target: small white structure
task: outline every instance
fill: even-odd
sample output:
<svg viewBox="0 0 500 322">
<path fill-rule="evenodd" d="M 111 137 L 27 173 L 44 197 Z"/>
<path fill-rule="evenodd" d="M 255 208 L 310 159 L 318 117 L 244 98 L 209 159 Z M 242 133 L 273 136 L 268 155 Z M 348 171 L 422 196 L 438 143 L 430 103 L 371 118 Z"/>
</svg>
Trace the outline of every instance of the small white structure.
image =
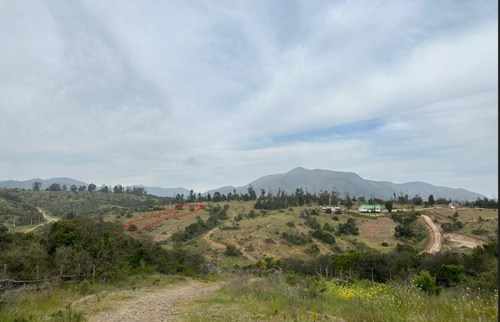
<svg viewBox="0 0 500 322">
<path fill-rule="evenodd" d="M 340 210 L 340 207 L 321 207 L 322 212 L 323 211 L 327 211 L 326 210 L 330 209 L 332 213 L 338 210 Z"/>
<path fill-rule="evenodd" d="M 381 211 L 381 206 L 379 205 L 361 205 L 359 209 L 359 212 L 368 213 L 368 212 L 375 213 L 380 213 Z"/>
<path fill-rule="evenodd" d="M 455 207 L 452 202 L 451 204 L 450 202 L 449 206 L 451 209 L 455 209 Z"/>
</svg>

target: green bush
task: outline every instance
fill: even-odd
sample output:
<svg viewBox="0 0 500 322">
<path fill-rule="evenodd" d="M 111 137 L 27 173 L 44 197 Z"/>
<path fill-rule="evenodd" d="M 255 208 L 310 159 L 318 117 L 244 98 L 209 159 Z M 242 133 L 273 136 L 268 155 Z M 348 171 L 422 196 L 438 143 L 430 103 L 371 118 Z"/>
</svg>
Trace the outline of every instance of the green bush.
<svg viewBox="0 0 500 322">
<path fill-rule="evenodd" d="M 242 255 L 241 251 L 234 245 L 232 244 L 228 244 L 224 253 L 226 256 L 230 256 L 235 257 Z"/>
<path fill-rule="evenodd" d="M 430 271 L 421 271 L 420 274 L 413 279 L 413 283 L 416 284 L 414 285 L 428 294 L 438 296 L 441 292 L 442 291 L 442 287 L 440 286 L 436 286 L 436 278 L 431 276 L 429 272 Z"/>
</svg>

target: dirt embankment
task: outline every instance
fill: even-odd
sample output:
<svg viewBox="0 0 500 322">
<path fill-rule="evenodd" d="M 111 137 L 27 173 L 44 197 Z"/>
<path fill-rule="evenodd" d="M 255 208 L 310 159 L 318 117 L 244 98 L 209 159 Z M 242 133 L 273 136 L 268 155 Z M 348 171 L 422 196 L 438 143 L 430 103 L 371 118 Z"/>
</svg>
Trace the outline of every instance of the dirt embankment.
<svg viewBox="0 0 500 322">
<path fill-rule="evenodd" d="M 213 293 L 221 287 L 222 283 L 212 284 L 192 281 L 187 285 L 179 286 L 174 288 L 135 293 L 134 298 L 126 300 L 120 302 L 118 307 L 94 314 L 88 317 L 90 321 L 122 322 L 131 321 L 168 321 L 175 320 L 178 315 L 182 313 L 183 307 L 185 307 L 186 303 L 198 297 L 208 294 Z"/>
<path fill-rule="evenodd" d="M 425 215 L 421 215 L 419 222 L 425 226 L 428 232 L 428 242 L 427 247 L 419 254 L 426 253 L 436 253 L 442 250 L 443 242 L 443 237 L 440 229 L 433 221 L 429 216 Z"/>
<path fill-rule="evenodd" d="M 38 207 L 37 208 L 38 210 L 42 215 L 46 221 L 39 224 L 33 227 L 29 228 L 24 231 L 24 233 L 28 233 L 32 232 L 36 229 L 52 222 L 54 222 L 60 220 L 59 218 L 54 217 L 47 215 L 45 211 L 42 208 Z"/>
</svg>

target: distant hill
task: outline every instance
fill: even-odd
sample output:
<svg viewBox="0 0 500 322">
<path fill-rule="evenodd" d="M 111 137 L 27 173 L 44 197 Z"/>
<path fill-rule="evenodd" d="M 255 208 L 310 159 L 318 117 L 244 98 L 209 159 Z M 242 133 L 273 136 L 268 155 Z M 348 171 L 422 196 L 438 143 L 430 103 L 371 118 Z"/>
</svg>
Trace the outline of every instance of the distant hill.
<svg viewBox="0 0 500 322">
<path fill-rule="evenodd" d="M 244 186 L 237 187 L 231 186 L 225 186 L 205 192 L 204 195 L 218 191 L 225 194 L 235 191 L 240 194 L 247 193 L 250 184 L 259 196 L 261 188 L 275 193 L 280 189 L 292 194 L 298 187 L 313 193 L 318 193 L 322 190 L 330 192 L 334 190 L 338 192 L 342 198 L 348 193 L 352 196 L 369 198 L 373 197 L 385 200 L 390 199 L 394 195 L 407 194 L 411 198 L 418 194 L 426 201 L 431 193 L 436 198 L 440 197 L 456 201 L 472 201 L 485 196 L 463 189 L 458 189 L 440 186 L 436 186 L 422 182 L 412 182 L 397 184 L 385 181 L 377 181 L 367 180 L 352 172 L 343 172 L 317 169 L 312 170 L 299 167 L 283 174 L 276 174 L 264 176 Z M 24 181 L 9 180 L 0 182 L 0 187 L 28 189 L 32 189 L 32 184 L 37 181 L 42 182 L 42 190 L 55 183 L 69 187 L 73 184 L 79 186 L 88 184 L 84 182 L 69 178 L 61 177 L 62 178 L 41 179 L 37 178 Z M 181 187 L 171 188 L 151 187 L 136 185 L 145 188 L 148 194 L 164 197 L 173 197 L 177 194 L 183 194 L 186 198 L 189 194 L 189 190 Z"/>
<path fill-rule="evenodd" d="M 5 181 L 0 181 L 0 187 L 11 188 L 28 189 L 32 189 L 33 182 L 41 182 L 42 184 L 41 190 L 44 190 L 54 183 L 65 185 L 69 188 L 71 185 L 75 185 L 79 187 L 83 185 L 88 187 L 89 184 L 84 182 L 73 179 L 71 178 L 62 177 L 58 178 L 43 179 L 37 178 L 24 181 L 9 180 Z M 142 187 L 150 194 L 162 197 L 175 197 L 176 194 L 184 194 L 184 198 L 189 195 L 189 190 L 182 188 L 171 188 L 149 187 L 144 186 L 140 185 L 135 185 L 138 187 Z M 98 190 L 101 185 L 97 185 Z"/>
<path fill-rule="evenodd" d="M 190 190 L 183 188 L 180 187 L 176 188 L 167 188 L 155 187 L 137 186 L 140 187 L 144 187 L 147 192 L 147 194 L 149 194 L 161 197 L 174 197 L 178 194 L 183 195 L 185 199 L 189 194 Z"/>
<path fill-rule="evenodd" d="M 440 186 L 436 186 L 422 182 L 412 182 L 397 184 L 385 181 L 377 181 L 367 180 L 352 172 L 343 172 L 315 169 L 317 170 L 310 170 L 300 167 L 298 167 L 284 174 L 277 174 L 264 176 L 244 186 L 238 187 L 227 186 L 205 192 L 213 194 L 216 191 L 226 194 L 235 190 L 238 193 L 246 193 L 250 184 L 255 190 L 258 196 L 261 189 L 275 193 L 280 189 L 288 193 L 293 193 L 298 187 L 313 193 L 319 193 L 321 190 L 330 192 L 334 190 L 340 193 L 340 197 L 344 197 L 348 192 L 350 196 L 362 197 L 363 196 L 368 199 L 372 197 L 388 200 L 393 196 L 394 192 L 398 196 L 402 193 L 403 195 L 407 194 L 411 198 L 418 194 L 425 200 L 432 194 L 436 198 L 440 197 L 453 200 L 462 201 L 472 201 L 485 196 L 463 189 L 457 189 Z"/>
<path fill-rule="evenodd" d="M 85 185 L 87 186 L 89 184 L 74 179 L 63 177 L 58 178 L 52 178 L 44 180 L 44 179 L 37 178 L 29 180 L 23 181 L 9 180 L 0 182 L 0 187 L 10 188 L 31 189 L 34 182 L 41 182 L 42 186 L 41 189 L 44 190 L 51 185 L 55 183 L 62 185 L 66 185 L 68 188 L 73 184 L 78 186 Z"/>
</svg>

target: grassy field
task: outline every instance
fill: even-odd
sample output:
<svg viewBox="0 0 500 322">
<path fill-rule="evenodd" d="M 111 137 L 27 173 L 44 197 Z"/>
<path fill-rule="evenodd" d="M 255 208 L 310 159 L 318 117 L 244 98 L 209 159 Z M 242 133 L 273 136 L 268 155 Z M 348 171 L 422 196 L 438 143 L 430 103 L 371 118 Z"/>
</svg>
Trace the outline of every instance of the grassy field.
<svg viewBox="0 0 500 322">
<path fill-rule="evenodd" d="M 467 289 L 449 289 L 439 296 L 430 296 L 410 284 L 380 284 L 367 281 L 348 283 L 338 280 L 311 279 L 306 281 L 297 279 L 293 276 L 287 278 L 281 275 L 272 275 L 262 278 L 256 278 L 249 275 L 235 278 L 213 296 L 206 297 L 189 304 L 189 308 L 178 320 L 195 321 L 215 320 L 220 321 L 242 321 L 253 320 L 282 321 L 286 320 L 295 321 L 442 321 L 498 321 L 497 294 L 487 294 Z"/>
</svg>

